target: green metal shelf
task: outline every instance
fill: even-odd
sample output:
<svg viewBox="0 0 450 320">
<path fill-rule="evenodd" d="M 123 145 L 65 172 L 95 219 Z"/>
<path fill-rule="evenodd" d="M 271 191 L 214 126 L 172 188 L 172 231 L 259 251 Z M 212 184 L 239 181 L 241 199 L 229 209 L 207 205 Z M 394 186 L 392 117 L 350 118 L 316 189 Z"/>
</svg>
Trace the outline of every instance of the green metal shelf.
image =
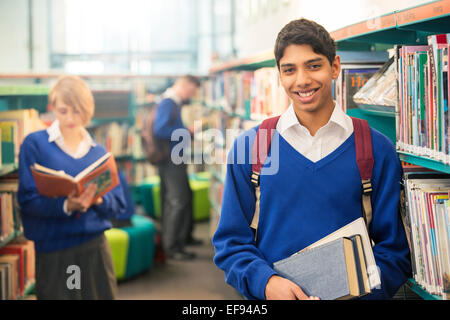
<svg viewBox="0 0 450 320">
<path fill-rule="evenodd" d="M 402 151 L 398 151 L 398 154 L 401 161 L 416 165 L 437 171 L 445 173 L 450 174 L 450 165 L 446 165 L 446 164 L 437 160 L 432 159 L 419 156 L 408 153 Z"/>
<path fill-rule="evenodd" d="M 444 0 L 440 0 L 418 5 L 418 6 L 390 13 L 371 19 L 350 25 L 330 33 L 336 41 L 339 50 L 384 50 L 383 46 L 390 45 L 399 44 L 411 45 L 426 44 L 428 35 L 439 33 L 446 33 L 450 32 L 450 5 L 448 1 Z"/>
<path fill-rule="evenodd" d="M 47 96 L 50 90 L 50 88 L 45 86 L 44 87 L 42 86 L 37 85 L 33 86 L 0 86 L 0 97 L 23 96 Z"/>
<path fill-rule="evenodd" d="M 425 290 L 419 285 L 417 284 L 413 278 L 409 278 L 406 284 L 409 288 L 423 299 L 426 300 L 442 300 L 442 297 L 440 296 L 434 295 L 430 293 Z"/>
<path fill-rule="evenodd" d="M 375 129 L 379 131 L 385 135 L 390 139 L 393 144 L 395 144 L 396 138 L 396 133 L 395 116 L 387 116 L 385 113 L 372 111 L 363 110 L 359 108 L 355 108 L 353 109 L 349 109 L 346 111 L 347 115 L 357 118 L 363 119 L 367 120 L 370 126 Z"/>
</svg>

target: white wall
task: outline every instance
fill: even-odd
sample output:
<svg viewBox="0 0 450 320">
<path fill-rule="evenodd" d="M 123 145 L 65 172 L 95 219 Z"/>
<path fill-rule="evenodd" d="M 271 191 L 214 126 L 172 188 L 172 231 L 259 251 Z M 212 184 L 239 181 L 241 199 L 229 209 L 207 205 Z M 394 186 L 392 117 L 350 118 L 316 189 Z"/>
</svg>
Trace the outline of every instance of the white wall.
<svg viewBox="0 0 450 320">
<path fill-rule="evenodd" d="M 0 0 L 0 73 L 12 73 L 39 72 L 48 69 L 48 65 L 47 18 L 47 0 L 33 0 L 33 70 L 29 68 L 30 64 L 29 57 L 29 35 L 28 12 L 28 0 Z"/>
<path fill-rule="evenodd" d="M 385 14 L 419 5 L 431 1 L 423 0 L 312 0 L 238 0 L 238 7 L 236 19 L 237 33 L 237 45 L 239 57 L 245 57 L 253 54 L 272 49 L 278 33 L 282 27 L 292 20 L 300 18 L 305 18 L 313 20 L 324 26 L 330 32 L 355 23 L 380 16 Z"/>
<path fill-rule="evenodd" d="M 0 72 L 10 72 L 22 70 L 26 70 L 29 64 L 28 47 L 28 23 L 27 10 L 28 0 L 0 0 L 0 54 Z"/>
</svg>

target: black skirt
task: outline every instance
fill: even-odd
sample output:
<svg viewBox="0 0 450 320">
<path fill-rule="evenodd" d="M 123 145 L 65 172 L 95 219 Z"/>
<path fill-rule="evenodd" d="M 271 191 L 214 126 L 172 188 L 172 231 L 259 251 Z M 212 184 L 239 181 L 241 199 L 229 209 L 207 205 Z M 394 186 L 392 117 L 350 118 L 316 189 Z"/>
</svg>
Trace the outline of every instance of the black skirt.
<svg viewBox="0 0 450 320">
<path fill-rule="evenodd" d="M 36 296 L 38 300 L 112 300 L 116 298 L 117 294 L 117 283 L 109 244 L 104 234 L 78 246 L 50 253 L 36 253 L 36 285 L 35 283 Z"/>
</svg>

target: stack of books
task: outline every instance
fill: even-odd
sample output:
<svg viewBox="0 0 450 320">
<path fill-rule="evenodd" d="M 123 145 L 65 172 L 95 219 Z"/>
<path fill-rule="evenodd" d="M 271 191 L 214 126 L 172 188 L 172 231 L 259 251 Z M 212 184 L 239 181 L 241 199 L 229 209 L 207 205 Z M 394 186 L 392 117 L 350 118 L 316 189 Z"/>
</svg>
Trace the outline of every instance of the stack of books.
<svg viewBox="0 0 450 320">
<path fill-rule="evenodd" d="M 33 242 L 23 239 L 19 239 L 1 248 L 0 249 L 0 300 L 15 300 L 24 296 L 27 288 L 34 283 L 35 273 L 35 254 Z"/>
<path fill-rule="evenodd" d="M 405 199 L 402 214 L 411 253 L 411 261 L 414 280 L 424 289 L 430 293 L 441 297 L 447 301 L 450 297 L 450 205 L 448 200 L 450 191 L 450 176 L 445 174 L 432 172 L 413 172 L 404 173 Z"/>
<path fill-rule="evenodd" d="M 299 285 L 307 296 L 316 296 L 323 300 L 347 300 L 363 296 L 370 293 L 371 289 L 381 285 L 381 281 L 376 264 L 366 226 L 363 218 L 359 218 L 288 258 L 275 262 L 273 266 L 277 273 Z"/>
</svg>

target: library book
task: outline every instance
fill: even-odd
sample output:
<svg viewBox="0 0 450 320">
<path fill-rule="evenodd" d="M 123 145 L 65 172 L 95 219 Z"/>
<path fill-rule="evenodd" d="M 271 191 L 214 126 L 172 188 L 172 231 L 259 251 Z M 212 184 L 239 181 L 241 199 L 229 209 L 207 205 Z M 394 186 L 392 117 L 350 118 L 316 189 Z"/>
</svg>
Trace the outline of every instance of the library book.
<svg viewBox="0 0 450 320">
<path fill-rule="evenodd" d="M 36 163 L 30 168 L 33 176 L 39 193 L 44 196 L 53 197 L 68 196 L 75 192 L 75 195 L 79 195 L 87 188 L 89 184 L 93 183 L 97 185 L 97 191 L 92 201 L 93 204 L 101 197 L 114 188 L 119 184 L 118 170 L 113 155 L 109 152 L 94 162 L 74 177 L 66 173 L 62 170 L 54 170 L 43 166 Z"/>
</svg>

